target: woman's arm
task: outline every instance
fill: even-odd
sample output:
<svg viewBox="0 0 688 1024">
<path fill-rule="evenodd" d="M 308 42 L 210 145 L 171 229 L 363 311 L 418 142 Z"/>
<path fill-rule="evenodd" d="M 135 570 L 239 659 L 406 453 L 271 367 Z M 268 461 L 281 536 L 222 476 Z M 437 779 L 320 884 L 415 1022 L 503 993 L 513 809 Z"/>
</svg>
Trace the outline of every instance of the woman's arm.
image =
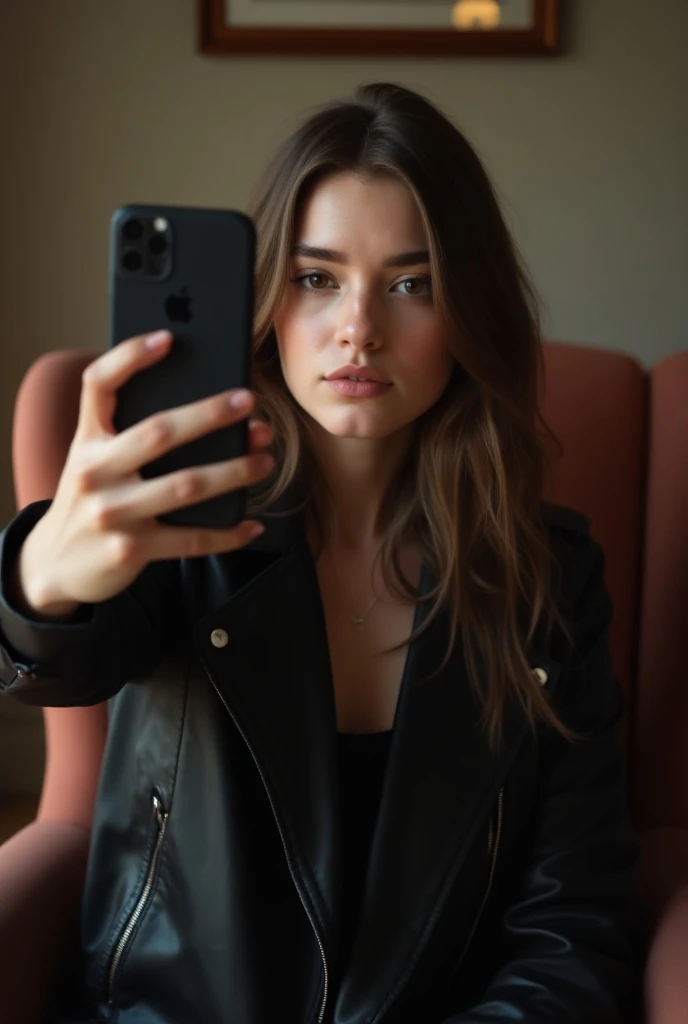
<svg viewBox="0 0 688 1024">
<path fill-rule="evenodd" d="M 585 536 L 577 542 L 576 574 L 583 573 L 586 581 L 578 601 L 574 636 L 577 654 L 573 656 L 555 698 L 557 709 L 571 727 L 589 738 L 573 746 L 552 731 L 541 741 L 538 808 L 526 866 L 516 896 L 503 917 L 500 938 L 501 964 L 478 1005 L 447 1020 L 444 1024 L 494 1024 L 506 1021 L 527 1024 L 633 1024 L 639 1007 L 644 956 L 644 941 L 637 874 L 638 844 L 627 810 L 625 760 L 619 737 L 624 698 L 613 677 L 606 637 L 612 614 L 611 603 L 603 582 L 604 559 L 600 548 Z"/>
<path fill-rule="evenodd" d="M 109 699 L 128 681 L 143 678 L 152 671 L 163 655 L 168 637 L 174 633 L 175 602 L 178 596 L 177 578 L 178 562 L 174 560 L 151 562 L 126 590 L 107 601 L 79 606 L 75 614 L 65 621 L 32 618 L 13 592 L 15 564 L 21 545 L 35 524 L 50 506 L 50 499 L 31 503 L 22 509 L 0 533 L 0 692 L 27 704 L 42 706 L 88 706 Z"/>
</svg>

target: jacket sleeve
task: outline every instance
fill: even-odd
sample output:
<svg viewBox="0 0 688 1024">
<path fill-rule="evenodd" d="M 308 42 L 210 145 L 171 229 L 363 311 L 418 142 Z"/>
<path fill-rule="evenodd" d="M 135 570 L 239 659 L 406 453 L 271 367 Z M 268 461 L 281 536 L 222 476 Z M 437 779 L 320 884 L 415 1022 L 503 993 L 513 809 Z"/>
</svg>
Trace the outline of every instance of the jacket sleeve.
<svg viewBox="0 0 688 1024">
<path fill-rule="evenodd" d="M 63 706 L 92 705 L 110 698 L 128 681 L 138 681 L 150 674 L 162 657 L 174 628 L 172 619 L 176 608 L 178 560 L 151 562 L 127 589 L 102 603 L 81 605 L 70 620 L 57 623 L 29 619 L 9 602 L 8 576 L 25 537 L 50 506 L 52 498 L 31 503 L 21 510 L 0 533 L 0 692 L 27 704 L 41 706 Z"/>
<path fill-rule="evenodd" d="M 619 737 L 624 698 L 613 676 L 606 636 L 612 615 L 611 602 L 603 582 L 604 558 L 600 547 L 588 538 L 580 538 L 576 571 L 585 581 L 574 612 L 575 652 L 564 667 L 562 692 L 556 695 L 555 705 L 561 717 L 587 740 L 572 745 L 549 729 L 540 741 L 539 796 L 525 868 L 501 922 L 499 966 L 479 1004 L 448 1019 L 444 1024 L 494 1024 L 506 1021 L 527 1024 L 630 1024 L 637 1019 L 645 945 L 637 873 L 639 845 L 629 817 L 626 795 L 626 764 Z"/>
</svg>

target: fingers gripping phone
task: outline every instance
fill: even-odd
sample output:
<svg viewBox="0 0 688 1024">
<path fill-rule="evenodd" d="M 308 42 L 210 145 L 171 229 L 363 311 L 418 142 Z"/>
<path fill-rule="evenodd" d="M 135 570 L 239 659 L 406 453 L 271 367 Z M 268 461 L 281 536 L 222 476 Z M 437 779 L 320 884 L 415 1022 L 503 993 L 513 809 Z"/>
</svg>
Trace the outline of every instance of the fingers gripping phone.
<svg viewBox="0 0 688 1024">
<path fill-rule="evenodd" d="M 109 347 L 133 336 L 168 328 L 174 337 L 170 352 L 160 361 L 137 374 L 118 391 L 114 425 L 119 432 L 160 411 L 184 405 L 235 387 L 249 387 L 253 331 L 255 232 L 251 220 L 241 212 L 165 206 L 129 205 L 118 208 L 111 219 L 109 284 L 110 306 Z M 148 479 L 189 467 L 231 459 L 248 453 L 248 423 L 244 421 L 218 429 L 178 447 L 143 467 L 140 475 Z M 159 520 L 172 525 L 221 529 L 231 527 L 245 518 L 246 490 L 237 490 L 158 516 Z"/>
</svg>

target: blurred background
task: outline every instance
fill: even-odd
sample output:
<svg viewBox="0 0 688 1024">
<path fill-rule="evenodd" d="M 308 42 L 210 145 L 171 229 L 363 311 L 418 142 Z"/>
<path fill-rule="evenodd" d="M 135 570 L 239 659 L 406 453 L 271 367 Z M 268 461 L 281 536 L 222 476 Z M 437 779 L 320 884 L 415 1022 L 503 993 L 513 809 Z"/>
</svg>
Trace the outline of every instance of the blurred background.
<svg viewBox="0 0 688 1024">
<path fill-rule="evenodd" d="M 366 81 L 390 80 L 419 90 L 441 106 L 474 143 L 496 185 L 505 213 L 542 296 L 547 338 L 628 352 L 647 366 L 688 344 L 686 288 L 688 277 L 688 146 L 686 136 L 688 5 L 680 0 L 562 0 L 562 54 L 554 58 L 403 58 L 209 57 L 197 52 L 195 0 L 6 0 L 0 6 L 0 70 L 4 110 L 0 169 L 3 203 L 0 303 L 0 520 L 4 525 L 16 512 L 11 470 L 11 425 L 15 392 L 32 361 L 51 348 L 77 347 L 98 353 L 106 346 L 108 222 L 114 208 L 129 201 L 245 208 L 257 177 L 279 141 L 311 108 Z M 0 791 L 39 791 L 42 774 L 43 744 L 40 712 L 0 700 Z"/>
</svg>

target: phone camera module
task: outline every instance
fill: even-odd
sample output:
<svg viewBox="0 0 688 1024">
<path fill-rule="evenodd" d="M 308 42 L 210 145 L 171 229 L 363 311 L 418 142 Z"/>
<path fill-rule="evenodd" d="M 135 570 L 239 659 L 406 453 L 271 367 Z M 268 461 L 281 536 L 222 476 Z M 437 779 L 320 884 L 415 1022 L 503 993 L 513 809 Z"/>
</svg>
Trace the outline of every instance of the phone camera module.
<svg viewBox="0 0 688 1024">
<path fill-rule="evenodd" d="M 142 256 L 135 250 L 131 249 L 125 251 L 122 257 L 122 266 L 127 270 L 132 271 L 136 271 L 140 270 L 143 264 Z"/>
<path fill-rule="evenodd" d="M 125 238 L 133 241 L 138 239 L 143 235 L 144 229 L 143 225 L 140 220 L 134 219 L 129 219 L 123 224 L 122 233 Z"/>
<path fill-rule="evenodd" d="M 134 208 L 123 213 L 116 232 L 116 266 L 119 273 L 128 277 L 133 276 L 142 281 L 158 281 L 169 277 L 173 268 L 174 238 L 173 226 L 169 220 L 153 211 L 138 210 Z"/>
</svg>

